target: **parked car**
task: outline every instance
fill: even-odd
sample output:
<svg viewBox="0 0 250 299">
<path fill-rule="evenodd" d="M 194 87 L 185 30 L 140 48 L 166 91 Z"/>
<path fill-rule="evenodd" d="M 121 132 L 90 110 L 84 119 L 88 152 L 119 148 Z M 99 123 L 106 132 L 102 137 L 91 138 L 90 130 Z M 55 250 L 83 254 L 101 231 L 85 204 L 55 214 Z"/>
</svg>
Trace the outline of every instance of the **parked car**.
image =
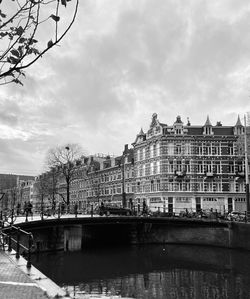
<svg viewBox="0 0 250 299">
<path fill-rule="evenodd" d="M 99 214 L 100 216 L 107 215 L 105 216 L 114 215 L 120 215 L 131 216 L 133 213 L 131 209 L 127 208 L 125 208 L 117 206 L 108 205 L 106 206 L 101 206 L 99 210 Z"/>
<path fill-rule="evenodd" d="M 244 221 L 246 220 L 246 216 L 245 213 L 234 211 L 232 212 L 231 212 L 227 215 L 226 219 L 232 221 Z"/>
</svg>

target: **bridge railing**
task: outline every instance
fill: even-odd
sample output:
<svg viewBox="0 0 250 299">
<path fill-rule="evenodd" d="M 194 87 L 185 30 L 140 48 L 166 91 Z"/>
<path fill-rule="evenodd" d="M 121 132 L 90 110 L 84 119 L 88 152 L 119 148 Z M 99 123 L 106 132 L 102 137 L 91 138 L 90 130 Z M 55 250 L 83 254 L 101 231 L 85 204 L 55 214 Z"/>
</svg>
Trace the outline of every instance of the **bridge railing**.
<svg viewBox="0 0 250 299">
<path fill-rule="evenodd" d="M 172 207 L 155 204 L 151 204 L 148 206 L 143 203 L 135 205 L 129 205 L 128 209 L 132 210 L 128 215 L 141 216 L 153 216 L 170 217 L 193 218 L 198 218 L 214 220 L 239 221 L 250 222 L 250 213 L 242 212 L 233 212 L 224 208 L 219 210 L 211 208 L 209 209 L 197 209 L 184 206 L 186 205 L 176 207 L 172 206 Z M 61 205 L 53 206 L 55 205 L 42 205 L 38 208 L 30 210 L 26 210 L 22 213 L 17 214 L 14 210 L 12 210 L 1 212 L 0 217 L 4 221 L 10 225 L 13 225 L 20 216 L 22 220 L 27 222 L 34 219 L 34 215 L 37 221 L 39 216 L 40 220 L 52 219 L 55 218 L 59 219 L 66 216 L 72 217 L 84 216 L 94 216 L 101 215 L 100 210 L 102 204 L 95 203 L 88 205 L 88 209 L 79 209 L 78 204 L 72 204 L 67 208 Z M 124 212 L 123 215 L 127 215 Z"/>
<path fill-rule="evenodd" d="M 16 252 L 16 258 L 19 259 L 21 254 L 27 259 L 27 265 L 26 263 L 27 268 L 31 268 L 31 254 L 33 246 L 33 234 L 24 230 L 19 227 L 12 225 L 5 227 L 4 228 L 4 223 L 5 222 L 1 221 L 0 240 L 0 245 L 2 250 L 3 250 L 7 249 L 10 253 L 11 252 L 13 248 Z"/>
</svg>

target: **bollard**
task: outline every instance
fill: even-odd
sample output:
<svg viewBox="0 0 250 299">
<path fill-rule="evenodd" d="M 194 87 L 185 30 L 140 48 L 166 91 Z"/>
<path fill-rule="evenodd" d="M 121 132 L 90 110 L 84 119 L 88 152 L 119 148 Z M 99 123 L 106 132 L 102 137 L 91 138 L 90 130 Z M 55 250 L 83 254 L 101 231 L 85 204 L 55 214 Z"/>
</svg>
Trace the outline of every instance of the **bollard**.
<svg viewBox="0 0 250 299">
<path fill-rule="evenodd" d="M 39 253 L 40 251 L 40 241 L 37 241 L 36 244 L 36 253 Z"/>
<path fill-rule="evenodd" d="M 26 217 L 25 222 L 28 222 L 28 209 L 26 209 L 25 214 L 26 212 Z"/>
<path fill-rule="evenodd" d="M 11 240 L 11 235 L 8 235 L 8 251 L 11 252 L 12 251 Z"/>
<path fill-rule="evenodd" d="M 91 217 L 93 217 L 93 203 L 91 206 Z"/>
<path fill-rule="evenodd" d="M 33 234 L 29 233 L 28 248 L 28 252 L 27 263 L 26 267 L 29 268 L 31 268 L 31 256 L 32 240 L 32 235 Z"/>
<path fill-rule="evenodd" d="M 77 218 L 78 210 L 77 204 L 76 206 L 75 204 L 74 210 L 75 214 L 75 218 Z"/>
<path fill-rule="evenodd" d="M 41 220 L 44 220 L 44 218 L 43 215 L 44 217 L 43 205 L 41 207 Z"/>
<path fill-rule="evenodd" d="M 17 236 L 16 251 L 16 258 L 19 259 L 20 257 L 20 228 L 18 228 L 17 231 Z"/>
<path fill-rule="evenodd" d="M 11 224 L 15 223 L 14 222 L 14 209 L 12 209 L 11 212 Z"/>
<path fill-rule="evenodd" d="M 58 211 L 58 219 L 60 219 L 61 210 L 61 206 L 59 202 Z"/>
</svg>

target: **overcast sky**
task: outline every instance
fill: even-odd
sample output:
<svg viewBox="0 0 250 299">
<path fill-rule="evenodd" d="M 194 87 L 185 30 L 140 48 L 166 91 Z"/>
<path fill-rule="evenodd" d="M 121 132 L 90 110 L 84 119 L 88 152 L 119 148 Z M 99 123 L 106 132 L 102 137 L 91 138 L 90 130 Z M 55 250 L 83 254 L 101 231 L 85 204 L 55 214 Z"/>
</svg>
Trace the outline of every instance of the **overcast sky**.
<svg viewBox="0 0 250 299">
<path fill-rule="evenodd" d="M 77 20 L 69 33 L 59 47 L 55 47 L 33 67 L 27 71 L 24 86 L 9 85 L 0 87 L 0 173 L 37 174 L 43 171 L 44 157 L 49 148 L 66 143 L 79 143 L 88 154 L 103 153 L 120 155 L 126 142 L 131 145 L 141 127 L 146 131 L 149 126 L 152 114 L 156 112 L 160 121 L 172 125 L 178 114 L 186 124 L 188 116 L 192 125 L 203 125 L 208 114 L 213 125 L 219 120 L 224 125 L 235 125 L 239 113 L 241 118 L 250 108 L 250 3 L 246 0 L 181 0 L 81 0 Z"/>
</svg>

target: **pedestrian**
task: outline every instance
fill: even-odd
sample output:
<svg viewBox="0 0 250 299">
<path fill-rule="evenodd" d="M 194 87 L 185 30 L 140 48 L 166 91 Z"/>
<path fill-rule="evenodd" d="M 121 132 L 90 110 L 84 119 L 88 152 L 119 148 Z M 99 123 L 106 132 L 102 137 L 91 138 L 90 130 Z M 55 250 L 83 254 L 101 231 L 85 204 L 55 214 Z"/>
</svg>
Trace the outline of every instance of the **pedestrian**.
<svg viewBox="0 0 250 299">
<path fill-rule="evenodd" d="M 77 217 L 78 211 L 78 206 L 76 202 L 74 206 L 74 211 L 75 217 Z"/>
<path fill-rule="evenodd" d="M 17 204 L 16 210 L 17 214 L 18 217 L 21 211 L 21 205 L 19 201 Z"/>
<path fill-rule="evenodd" d="M 65 210 L 65 206 L 64 202 L 62 202 L 61 207 L 61 214 L 64 214 Z"/>
<path fill-rule="evenodd" d="M 23 213 L 26 217 L 27 211 L 28 213 L 28 208 L 27 203 L 25 200 L 23 209 Z"/>
<path fill-rule="evenodd" d="M 143 201 L 143 208 L 142 212 L 143 214 L 147 214 L 147 205 L 145 199 Z"/>
<path fill-rule="evenodd" d="M 33 206 L 31 202 L 29 200 L 28 207 L 28 214 L 30 214 L 30 216 L 34 217 L 33 216 L 33 211 L 32 210 Z"/>
</svg>

